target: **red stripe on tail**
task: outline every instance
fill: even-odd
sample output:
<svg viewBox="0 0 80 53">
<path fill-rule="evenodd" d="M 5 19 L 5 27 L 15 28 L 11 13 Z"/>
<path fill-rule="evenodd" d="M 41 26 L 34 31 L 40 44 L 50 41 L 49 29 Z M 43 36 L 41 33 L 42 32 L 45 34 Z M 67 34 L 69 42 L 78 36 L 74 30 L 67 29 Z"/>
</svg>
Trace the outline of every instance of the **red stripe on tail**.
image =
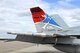
<svg viewBox="0 0 80 53">
<path fill-rule="evenodd" d="M 40 22 L 44 20 L 45 19 L 45 15 L 44 17 L 45 13 L 42 9 L 38 7 L 33 7 L 35 8 L 31 8 L 30 10 L 32 14 L 32 16 L 34 23 Z"/>
</svg>

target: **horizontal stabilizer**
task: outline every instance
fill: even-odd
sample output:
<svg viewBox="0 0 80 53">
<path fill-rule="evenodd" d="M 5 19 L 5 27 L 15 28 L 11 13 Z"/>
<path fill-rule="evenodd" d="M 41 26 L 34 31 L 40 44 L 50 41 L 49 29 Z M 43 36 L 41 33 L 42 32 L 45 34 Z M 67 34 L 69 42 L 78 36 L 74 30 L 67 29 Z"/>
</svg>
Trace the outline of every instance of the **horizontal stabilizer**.
<svg viewBox="0 0 80 53">
<path fill-rule="evenodd" d="M 65 36 L 64 35 L 60 35 L 60 34 L 54 34 L 53 37 L 52 36 L 41 36 L 40 34 L 38 37 L 37 35 L 29 35 L 29 34 L 23 34 L 23 33 L 9 33 L 9 34 L 16 34 L 18 36 L 16 38 L 15 41 L 30 42 L 30 43 L 37 43 L 37 44 L 71 44 L 72 45 L 73 43 L 69 42 L 69 41 L 73 41 L 75 38 L 69 38 L 72 37 L 73 35 L 70 35 L 68 36 L 68 35 L 65 35 Z M 80 35 L 74 35 L 74 37 L 77 37 L 80 36 Z M 57 40 L 59 41 L 57 42 Z M 66 42 L 67 41 L 67 42 Z M 75 44 L 75 43 L 74 44 Z"/>
</svg>

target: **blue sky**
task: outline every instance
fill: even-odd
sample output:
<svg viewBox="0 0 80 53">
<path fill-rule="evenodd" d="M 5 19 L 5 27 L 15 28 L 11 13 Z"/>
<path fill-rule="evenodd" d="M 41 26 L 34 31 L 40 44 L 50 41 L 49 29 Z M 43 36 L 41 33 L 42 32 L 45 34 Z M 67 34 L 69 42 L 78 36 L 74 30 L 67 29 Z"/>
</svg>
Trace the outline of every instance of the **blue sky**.
<svg viewBox="0 0 80 53">
<path fill-rule="evenodd" d="M 69 3 L 71 3 L 71 4 L 76 6 L 80 8 L 80 0 L 75 0 Z"/>
<path fill-rule="evenodd" d="M 42 0 L 49 3 L 57 3 L 59 1 L 57 0 Z"/>
<path fill-rule="evenodd" d="M 48 14 L 50 15 L 55 14 L 56 14 L 60 15 L 67 24 L 72 27 L 73 26 L 79 26 L 80 24 L 80 2 L 79 4 L 80 0 L 0 0 L 0 37 L 3 38 L 7 38 L 5 37 L 10 38 L 15 38 L 11 35 L 6 34 L 6 32 L 11 32 L 9 31 L 14 32 L 22 32 L 20 33 L 24 32 L 22 33 L 26 32 L 24 33 L 29 32 L 36 32 L 36 29 L 34 24 L 32 20 L 31 14 L 29 9 L 33 7 L 39 6 L 40 7 Z"/>
<path fill-rule="evenodd" d="M 74 4 L 76 3 L 77 4 L 78 3 L 79 5 L 80 0 L 42 0 L 50 3 L 55 3 L 59 1 L 69 1 Z"/>
<path fill-rule="evenodd" d="M 52 3 L 58 3 L 60 1 L 69 1 L 69 3 L 73 4 L 71 5 L 75 5 L 79 7 L 80 7 L 80 0 L 42 0 L 51 4 Z"/>
<path fill-rule="evenodd" d="M 49 3 L 50 4 L 56 3 L 54 4 L 57 5 L 59 3 L 57 2 L 63 1 L 64 2 L 68 2 L 70 4 L 76 6 L 74 7 L 79 7 L 80 9 L 80 0 L 42 0 Z"/>
<path fill-rule="evenodd" d="M 80 0 L 42 0 L 50 4 L 51 5 L 55 4 L 53 5 L 59 5 L 59 2 L 67 3 L 73 6 L 70 7 L 73 7 L 80 8 Z M 63 3 L 63 5 L 64 5 L 64 4 Z M 65 6 L 66 6 L 66 5 L 65 4 Z M 69 7 L 69 6 L 68 5 L 68 7 Z"/>
</svg>

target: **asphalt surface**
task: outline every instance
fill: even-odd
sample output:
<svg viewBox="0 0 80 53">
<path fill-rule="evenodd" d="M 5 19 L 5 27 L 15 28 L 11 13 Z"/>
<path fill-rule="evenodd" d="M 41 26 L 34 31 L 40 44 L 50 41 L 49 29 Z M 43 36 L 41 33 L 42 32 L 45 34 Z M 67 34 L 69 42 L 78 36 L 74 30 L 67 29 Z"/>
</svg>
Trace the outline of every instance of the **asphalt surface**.
<svg viewBox="0 0 80 53">
<path fill-rule="evenodd" d="M 60 51 L 49 45 L 43 45 L 39 44 L 39 45 L 26 42 L 14 41 L 6 42 L 6 40 L 0 40 L 0 53 L 64 53 Z"/>
</svg>

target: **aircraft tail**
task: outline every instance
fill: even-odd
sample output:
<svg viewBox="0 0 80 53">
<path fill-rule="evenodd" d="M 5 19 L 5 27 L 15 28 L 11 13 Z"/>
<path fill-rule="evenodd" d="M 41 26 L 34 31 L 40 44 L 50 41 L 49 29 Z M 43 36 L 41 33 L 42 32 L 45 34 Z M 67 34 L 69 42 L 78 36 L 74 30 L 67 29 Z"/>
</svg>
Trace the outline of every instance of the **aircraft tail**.
<svg viewBox="0 0 80 53">
<path fill-rule="evenodd" d="M 39 31 L 41 33 L 45 31 L 51 32 L 49 31 L 62 30 L 62 25 L 59 24 L 61 23 L 57 23 L 56 19 L 58 18 L 54 19 L 53 19 L 45 13 L 42 9 L 38 7 L 33 7 L 35 8 L 31 8 L 30 10 L 32 14 L 32 17 L 36 27 L 38 33 Z"/>
</svg>

